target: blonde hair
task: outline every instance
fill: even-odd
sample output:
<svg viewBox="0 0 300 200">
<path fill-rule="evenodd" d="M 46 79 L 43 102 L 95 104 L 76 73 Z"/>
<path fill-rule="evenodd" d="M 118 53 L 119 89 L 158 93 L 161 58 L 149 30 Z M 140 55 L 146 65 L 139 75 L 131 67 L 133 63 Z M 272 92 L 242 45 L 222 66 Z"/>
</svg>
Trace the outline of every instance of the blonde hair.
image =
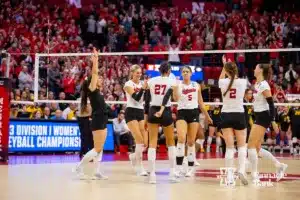
<svg viewBox="0 0 300 200">
<path fill-rule="evenodd" d="M 142 68 L 138 65 L 136 64 L 132 65 L 130 68 L 129 79 L 132 79 L 133 77 L 133 73 L 137 70 Z"/>
</svg>

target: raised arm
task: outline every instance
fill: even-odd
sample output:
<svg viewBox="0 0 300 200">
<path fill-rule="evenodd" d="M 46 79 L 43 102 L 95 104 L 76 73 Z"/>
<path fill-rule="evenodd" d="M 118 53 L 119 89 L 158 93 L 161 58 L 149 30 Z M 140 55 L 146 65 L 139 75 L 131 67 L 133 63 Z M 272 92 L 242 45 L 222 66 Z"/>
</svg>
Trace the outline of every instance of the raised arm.
<svg viewBox="0 0 300 200">
<path fill-rule="evenodd" d="M 93 54 L 91 59 L 92 61 L 92 73 L 91 82 L 89 86 L 89 88 L 91 92 L 95 90 L 96 90 L 97 86 L 98 78 L 99 80 L 98 71 L 99 73 L 98 64 L 98 53 L 99 53 L 96 49 L 95 47 L 93 50 Z"/>
<path fill-rule="evenodd" d="M 222 59 L 223 67 L 221 73 L 219 77 L 219 79 L 225 79 L 225 74 L 226 76 L 225 72 L 225 68 L 224 67 L 226 63 L 226 58 L 224 54 L 222 57 Z"/>
</svg>

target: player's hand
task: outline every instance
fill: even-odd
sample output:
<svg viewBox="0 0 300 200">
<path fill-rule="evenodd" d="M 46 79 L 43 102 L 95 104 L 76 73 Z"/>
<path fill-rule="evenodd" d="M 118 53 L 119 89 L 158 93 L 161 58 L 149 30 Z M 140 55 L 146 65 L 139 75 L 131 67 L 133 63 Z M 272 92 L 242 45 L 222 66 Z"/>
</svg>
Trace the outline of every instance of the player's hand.
<svg viewBox="0 0 300 200">
<path fill-rule="evenodd" d="M 158 119 L 159 118 L 162 116 L 163 111 L 158 111 L 160 112 L 156 112 L 155 115 Z"/>
<path fill-rule="evenodd" d="M 144 89 L 144 90 L 148 88 L 148 80 L 146 78 L 143 83 L 142 89 Z"/>
<path fill-rule="evenodd" d="M 224 66 L 227 62 L 226 61 L 226 56 L 224 54 L 222 57 L 222 62 Z"/>
<path fill-rule="evenodd" d="M 274 121 L 272 121 L 272 126 L 275 132 L 275 133 L 279 133 L 279 131 L 280 133 L 279 128 L 276 122 Z"/>
<path fill-rule="evenodd" d="M 213 121 L 210 116 L 209 118 L 208 116 L 207 120 L 209 124 L 213 124 Z"/>
<path fill-rule="evenodd" d="M 93 63 L 98 62 L 98 57 L 99 51 L 97 51 L 97 50 L 94 46 L 93 51 L 93 53 L 91 59 L 91 60 Z"/>
</svg>

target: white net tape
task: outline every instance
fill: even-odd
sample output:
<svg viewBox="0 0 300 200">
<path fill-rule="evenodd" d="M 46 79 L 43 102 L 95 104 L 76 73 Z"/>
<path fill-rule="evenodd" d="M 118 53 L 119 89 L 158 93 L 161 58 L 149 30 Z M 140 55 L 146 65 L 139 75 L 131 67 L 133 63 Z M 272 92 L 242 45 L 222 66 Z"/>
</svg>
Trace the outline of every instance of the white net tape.
<svg viewBox="0 0 300 200">
<path fill-rule="evenodd" d="M 34 102 L 30 101 L 11 101 L 12 104 L 19 104 L 30 105 L 34 105 L 34 103 L 65 103 L 69 104 L 71 103 L 76 104 L 80 104 L 80 101 L 62 100 L 39 100 Z M 275 106 L 300 106 L 300 103 L 275 103 Z M 121 105 L 128 103 L 125 101 L 106 101 L 107 104 L 123 104 Z M 221 102 L 204 102 L 205 105 L 211 105 L 209 106 L 219 105 L 223 105 L 223 103 Z M 242 105 L 253 105 L 253 103 L 245 103 Z M 173 105 L 177 105 L 177 103 L 175 102 L 170 103 Z"/>
</svg>

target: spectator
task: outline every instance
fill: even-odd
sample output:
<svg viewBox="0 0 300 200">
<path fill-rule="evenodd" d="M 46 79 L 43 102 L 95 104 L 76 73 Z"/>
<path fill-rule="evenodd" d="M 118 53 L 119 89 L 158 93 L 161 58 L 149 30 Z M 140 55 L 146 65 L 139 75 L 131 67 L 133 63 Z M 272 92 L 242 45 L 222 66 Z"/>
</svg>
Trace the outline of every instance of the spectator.
<svg viewBox="0 0 300 200">
<path fill-rule="evenodd" d="M 294 85 L 295 81 L 296 79 L 297 81 L 298 76 L 297 72 L 293 69 L 293 64 L 290 64 L 289 67 L 290 68 L 286 71 L 285 76 L 284 76 L 287 81 L 290 82 L 291 85 Z"/>
<path fill-rule="evenodd" d="M 155 25 L 153 30 L 150 32 L 150 36 L 149 36 L 151 44 L 154 45 L 155 45 L 159 42 L 157 41 L 161 41 L 162 37 L 162 35 L 161 31 L 160 31 L 158 26 L 156 25 Z"/>
<path fill-rule="evenodd" d="M 19 83 L 19 87 L 22 91 L 25 87 L 30 88 L 30 90 L 33 90 L 33 81 L 32 77 L 29 73 L 28 71 L 28 67 L 27 66 L 23 66 L 23 68 L 18 77 Z"/>
<path fill-rule="evenodd" d="M 64 90 L 64 92 L 66 95 L 66 99 L 69 100 L 73 100 L 76 98 L 74 97 L 75 91 L 75 79 L 74 75 L 71 75 L 71 73 L 67 68 L 66 70 L 65 68 L 62 82 L 62 86 Z"/>
<path fill-rule="evenodd" d="M 96 25 L 96 20 L 95 20 L 93 15 L 90 15 L 88 20 L 87 21 L 87 35 L 86 39 L 88 45 L 89 44 L 95 39 Z"/>
<path fill-rule="evenodd" d="M 48 79 L 49 77 L 49 91 L 52 91 L 54 93 L 55 97 L 58 97 L 61 85 L 61 76 L 58 66 L 54 63 L 50 64 L 52 65 L 49 70 Z"/>
<path fill-rule="evenodd" d="M 49 107 L 45 107 L 44 110 L 43 120 L 44 119 L 51 119 L 51 115 L 50 108 Z"/>
<path fill-rule="evenodd" d="M 131 152 L 132 152 L 133 142 L 133 138 L 125 121 L 125 115 L 124 111 L 121 111 L 118 116 L 117 118 L 113 119 L 113 126 L 115 141 L 115 143 L 117 147 L 117 152 L 119 152 L 121 141 L 122 139 L 122 141 L 126 139 L 128 143 L 128 151 Z"/>
<path fill-rule="evenodd" d="M 62 111 L 60 110 L 56 110 L 55 112 L 55 116 L 54 116 L 50 119 L 55 120 L 64 120 L 64 118 L 62 116 Z"/>
<path fill-rule="evenodd" d="M 75 120 L 76 118 L 76 113 L 77 109 L 75 104 L 71 103 L 67 108 L 63 110 L 62 115 L 63 118 L 67 120 Z"/>
</svg>

